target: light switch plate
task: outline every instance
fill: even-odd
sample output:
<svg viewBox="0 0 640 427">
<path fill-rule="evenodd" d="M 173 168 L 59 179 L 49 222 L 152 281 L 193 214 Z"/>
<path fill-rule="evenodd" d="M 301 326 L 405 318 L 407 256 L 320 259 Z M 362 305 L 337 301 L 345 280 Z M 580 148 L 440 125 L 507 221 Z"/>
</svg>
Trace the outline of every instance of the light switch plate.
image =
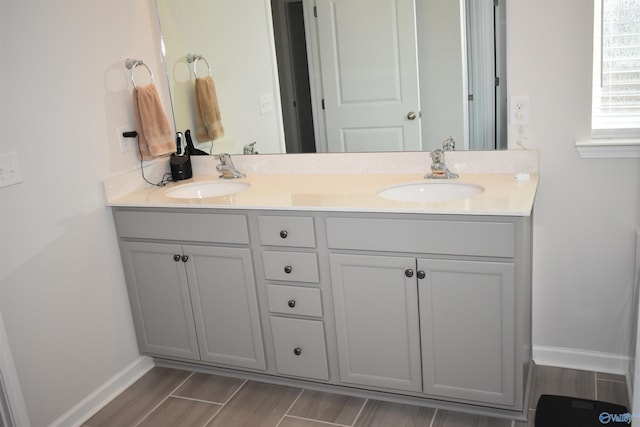
<svg viewBox="0 0 640 427">
<path fill-rule="evenodd" d="M 272 112 L 274 108 L 273 103 L 273 97 L 269 94 L 264 94 L 259 97 L 260 106 L 260 110 L 261 114 L 266 114 Z"/>
<path fill-rule="evenodd" d="M 0 154 L 0 188 L 20 183 L 22 182 L 22 178 L 18 161 L 17 153 L 13 152 L 8 153 Z"/>
</svg>

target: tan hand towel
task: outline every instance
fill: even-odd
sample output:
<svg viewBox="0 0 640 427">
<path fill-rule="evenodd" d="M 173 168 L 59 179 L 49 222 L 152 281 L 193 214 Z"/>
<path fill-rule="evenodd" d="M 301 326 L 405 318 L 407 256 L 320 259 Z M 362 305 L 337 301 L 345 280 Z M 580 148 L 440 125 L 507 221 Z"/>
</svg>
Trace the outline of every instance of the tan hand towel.
<svg viewBox="0 0 640 427">
<path fill-rule="evenodd" d="M 214 83 L 211 76 L 199 77 L 195 80 L 194 98 L 196 123 L 196 139 L 201 142 L 213 140 L 224 136 L 224 129 L 222 123 L 221 115 Z"/>
<path fill-rule="evenodd" d="M 133 106 L 140 151 L 140 155 L 143 160 L 149 160 L 159 156 L 165 155 L 175 151 L 175 143 L 173 139 L 173 132 L 163 108 L 156 88 L 154 84 L 151 85 L 134 87 L 133 92 Z"/>
</svg>

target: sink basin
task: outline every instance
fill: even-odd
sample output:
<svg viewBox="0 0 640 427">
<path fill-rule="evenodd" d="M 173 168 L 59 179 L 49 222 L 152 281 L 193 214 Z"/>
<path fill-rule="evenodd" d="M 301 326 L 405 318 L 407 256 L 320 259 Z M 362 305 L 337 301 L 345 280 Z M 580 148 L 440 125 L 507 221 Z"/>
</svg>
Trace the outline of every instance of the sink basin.
<svg viewBox="0 0 640 427">
<path fill-rule="evenodd" d="M 417 183 L 399 185 L 384 189 L 378 192 L 378 196 L 386 199 L 398 201 L 421 202 L 446 201 L 468 198 L 479 194 L 483 192 L 484 188 L 478 185 L 473 184 L 456 182 L 430 181 Z"/>
<path fill-rule="evenodd" d="M 250 187 L 250 184 L 243 182 L 211 181 L 202 181 L 178 186 L 170 189 L 165 192 L 165 196 L 173 198 L 190 199 L 199 199 L 234 194 Z"/>
</svg>

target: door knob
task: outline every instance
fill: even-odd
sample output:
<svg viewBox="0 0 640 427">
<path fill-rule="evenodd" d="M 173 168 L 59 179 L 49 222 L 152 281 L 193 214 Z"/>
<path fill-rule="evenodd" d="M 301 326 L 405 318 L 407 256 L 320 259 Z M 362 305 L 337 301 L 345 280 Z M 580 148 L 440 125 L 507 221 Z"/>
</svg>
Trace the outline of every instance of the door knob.
<svg viewBox="0 0 640 427">
<path fill-rule="evenodd" d="M 412 111 L 407 114 L 407 119 L 410 120 L 415 120 L 417 118 L 417 114 L 414 112 Z"/>
<path fill-rule="evenodd" d="M 426 273 L 424 271 L 420 270 L 417 273 L 418 280 L 419 279 L 424 279 L 426 277 Z"/>
<path fill-rule="evenodd" d="M 414 273 L 415 272 L 411 269 L 407 269 L 406 271 L 405 269 L 405 276 L 409 278 L 413 277 Z"/>
<path fill-rule="evenodd" d="M 299 347 L 296 347 L 293 351 L 294 355 L 299 356 L 301 355 L 302 351 L 303 350 Z"/>
<path fill-rule="evenodd" d="M 188 261 L 189 257 L 187 255 L 183 255 L 182 258 L 181 258 L 184 263 L 186 263 Z"/>
<path fill-rule="evenodd" d="M 178 262 L 179 260 L 180 262 L 181 256 L 178 254 L 177 254 L 173 255 L 173 257 L 174 261 Z"/>
</svg>

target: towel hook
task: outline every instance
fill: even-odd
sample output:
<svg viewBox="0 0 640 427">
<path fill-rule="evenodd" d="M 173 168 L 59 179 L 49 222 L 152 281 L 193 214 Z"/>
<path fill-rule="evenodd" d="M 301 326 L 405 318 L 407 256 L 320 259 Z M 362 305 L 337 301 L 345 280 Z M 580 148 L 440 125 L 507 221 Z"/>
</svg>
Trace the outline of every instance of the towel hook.
<svg viewBox="0 0 640 427">
<path fill-rule="evenodd" d="M 187 54 L 186 57 L 188 63 L 192 63 L 193 65 L 193 71 L 194 75 L 196 78 L 198 77 L 197 72 L 197 62 L 198 60 L 202 60 L 206 63 L 208 71 L 208 75 L 211 76 L 212 74 L 211 67 L 207 60 L 204 56 L 197 54 Z"/>
<path fill-rule="evenodd" d="M 134 87 L 135 89 L 136 85 L 134 78 L 134 71 L 137 66 L 144 66 L 148 71 L 151 77 L 151 83 L 155 83 L 154 79 L 154 75 L 150 67 L 141 60 L 135 59 L 127 59 L 126 58 L 125 63 L 126 68 L 130 70 L 131 74 L 131 80 Z"/>
</svg>

